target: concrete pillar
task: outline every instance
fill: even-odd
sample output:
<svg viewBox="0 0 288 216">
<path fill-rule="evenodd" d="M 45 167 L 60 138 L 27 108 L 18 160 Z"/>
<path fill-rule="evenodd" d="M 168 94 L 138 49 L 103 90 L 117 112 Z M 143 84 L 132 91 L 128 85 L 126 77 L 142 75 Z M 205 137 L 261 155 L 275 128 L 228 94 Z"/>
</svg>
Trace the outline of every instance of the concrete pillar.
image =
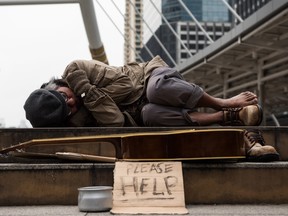
<svg viewBox="0 0 288 216">
<path fill-rule="evenodd" d="M 92 59 L 94 59 L 105 63 L 108 64 L 108 59 L 107 59 L 103 44 L 102 43 L 98 27 L 97 20 L 94 7 L 93 0 L 87 0 L 83 1 L 79 1 L 81 11 L 84 24 L 87 36 L 88 37 L 89 47 L 91 53 Z"/>
</svg>

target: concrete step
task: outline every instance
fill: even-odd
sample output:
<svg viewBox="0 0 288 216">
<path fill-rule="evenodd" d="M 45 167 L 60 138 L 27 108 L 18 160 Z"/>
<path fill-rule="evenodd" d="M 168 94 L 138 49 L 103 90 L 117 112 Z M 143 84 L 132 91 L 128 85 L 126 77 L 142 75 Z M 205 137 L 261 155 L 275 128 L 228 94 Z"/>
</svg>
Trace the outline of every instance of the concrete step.
<svg viewBox="0 0 288 216">
<path fill-rule="evenodd" d="M 217 161 L 183 162 L 183 172 L 185 196 L 186 204 L 288 204 L 288 189 L 287 185 L 288 179 L 288 127 L 256 127 L 263 131 L 263 135 L 267 144 L 275 147 L 280 154 L 280 161 L 271 163 L 255 163 L 228 161 Z M 13 205 L 76 205 L 78 194 L 77 188 L 85 186 L 100 185 L 113 185 L 113 177 L 114 163 L 97 163 L 69 162 L 56 159 L 33 159 L 0 156 L 0 206 Z M 186 128 L 82 128 L 10 129 L 0 129 L 0 148 L 6 147 L 33 139 L 63 137 L 81 136 L 107 134 L 171 130 L 176 129 L 188 129 Z M 73 151 L 78 152 L 79 149 L 84 149 L 95 154 L 106 156 L 114 156 L 115 152 L 112 145 L 105 144 L 94 145 L 92 150 L 91 145 L 78 147 L 57 149 L 48 149 L 52 151 Z M 216 127 L 196 128 L 199 129 L 212 129 Z"/>
<path fill-rule="evenodd" d="M 268 163 L 228 162 L 215 162 L 197 163 L 183 162 L 183 178 L 186 204 L 288 204 L 288 162 L 279 162 Z M 77 205 L 77 201 L 78 193 L 77 188 L 85 186 L 100 185 L 106 185 L 113 186 L 113 177 L 114 163 L 50 163 L 46 164 L 0 163 L 0 170 L 1 174 L 0 181 L 0 206 L 27 205 Z"/>
</svg>

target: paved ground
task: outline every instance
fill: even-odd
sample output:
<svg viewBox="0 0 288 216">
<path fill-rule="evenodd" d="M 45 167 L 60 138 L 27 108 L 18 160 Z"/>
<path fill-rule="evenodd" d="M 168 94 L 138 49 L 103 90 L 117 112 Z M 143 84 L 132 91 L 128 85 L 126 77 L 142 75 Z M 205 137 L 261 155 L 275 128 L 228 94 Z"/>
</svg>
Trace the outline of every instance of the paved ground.
<svg viewBox="0 0 288 216">
<path fill-rule="evenodd" d="M 275 216 L 279 216 L 288 215 L 288 204 L 283 205 L 191 205 L 187 206 L 188 212 L 189 210 L 189 215 L 196 216 L 245 216 L 257 216 L 261 215 L 266 216 L 270 215 Z M 88 213 L 79 211 L 77 206 L 15 206 L 11 207 L 0 207 L 0 216 L 67 216 L 65 215 L 74 216 L 104 216 L 111 215 L 110 212 Z"/>
</svg>

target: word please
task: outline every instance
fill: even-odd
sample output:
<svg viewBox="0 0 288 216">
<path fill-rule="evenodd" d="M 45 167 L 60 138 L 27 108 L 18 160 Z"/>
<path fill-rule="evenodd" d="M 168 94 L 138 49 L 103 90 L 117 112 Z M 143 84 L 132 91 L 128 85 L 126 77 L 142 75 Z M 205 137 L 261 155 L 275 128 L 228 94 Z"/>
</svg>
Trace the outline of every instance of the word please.
<svg viewBox="0 0 288 216">
<path fill-rule="evenodd" d="M 173 171 L 173 164 L 158 162 L 160 163 L 132 163 L 127 165 L 127 175 L 131 175 L 143 173 L 158 174 L 168 173 Z"/>
</svg>

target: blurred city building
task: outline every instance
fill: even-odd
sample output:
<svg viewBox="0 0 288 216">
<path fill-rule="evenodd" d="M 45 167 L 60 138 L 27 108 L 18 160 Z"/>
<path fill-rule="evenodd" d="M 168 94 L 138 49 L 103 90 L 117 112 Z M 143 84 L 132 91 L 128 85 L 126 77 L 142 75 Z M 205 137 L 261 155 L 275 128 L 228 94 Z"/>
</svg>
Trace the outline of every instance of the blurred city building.
<svg viewBox="0 0 288 216">
<path fill-rule="evenodd" d="M 139 62 L 143 61 L 139 55 L 140 51 L 143 46 L 143 18 L 142 20 L 143 12 L 143 1 L 141 0 L 126 0 L 125 9 L 125 20 L 124 33 L 125 37 L 124 38 L 124 59 L 125 63 L 134 61 Z"/>
</svg>

